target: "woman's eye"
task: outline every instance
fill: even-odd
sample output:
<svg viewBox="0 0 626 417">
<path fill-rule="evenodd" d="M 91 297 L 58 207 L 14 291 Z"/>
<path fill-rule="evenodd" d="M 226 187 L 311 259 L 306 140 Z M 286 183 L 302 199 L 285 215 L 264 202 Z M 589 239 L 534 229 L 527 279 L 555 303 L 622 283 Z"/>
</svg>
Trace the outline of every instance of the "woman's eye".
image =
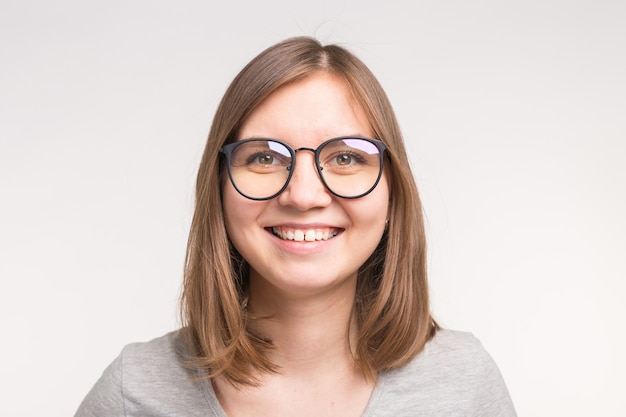
<svg viewBox="0 0 626 417">
<path fill-rule="evenodd" d="M 259 155 L 257 158 L 257 162 L 262 165 L 269 165 L 273 164 L 274 160 L 274 157 L 271 155 L 266 154 L 264 155 Z"/>
<path fill-rule="evenodd" d="M 341 154 L 336 157 L 336 161 L 337 165 L 342 166 L 350 165 L 352 162 L 352 156 L 348 154 Z"/>
<path fill-rule="evenodd" d="M 330 165 L 338 167 L 355 167 L 359 165 L 367 164 L 367 161 L 358 154 L 351 152 L 346 152 L 344 153 L 339 153 L 333 156 L 330 161 Z"/>
</svg>

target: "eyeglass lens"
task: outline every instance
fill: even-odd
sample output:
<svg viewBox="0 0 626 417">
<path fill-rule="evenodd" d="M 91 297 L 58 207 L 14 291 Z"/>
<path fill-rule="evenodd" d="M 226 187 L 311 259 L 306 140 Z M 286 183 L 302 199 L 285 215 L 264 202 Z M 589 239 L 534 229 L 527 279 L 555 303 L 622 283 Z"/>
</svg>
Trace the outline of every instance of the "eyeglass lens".
<svg viewBox="0 0 626 417">
<path fill-rule="evenodd" d="M 231 151 L 229 168 L 231 179 L 236 189 L 246 197 L 254 199 L 266 199 L 274 197 L 285 188 L 293 171 L 295 154 L 301 150 L 295 151 L 281 142 L 265 139 L 255 139 L 238 143 Z M 341 197 L 354 198 L 368 193 L 377 183 L 380 177 L 382 167 L 381 150 L 372 142 L 359 138 L 340 138 L 326 141 L 316 152 L 319 173 L 323 182 L 332 193 Z"/>
</svg>

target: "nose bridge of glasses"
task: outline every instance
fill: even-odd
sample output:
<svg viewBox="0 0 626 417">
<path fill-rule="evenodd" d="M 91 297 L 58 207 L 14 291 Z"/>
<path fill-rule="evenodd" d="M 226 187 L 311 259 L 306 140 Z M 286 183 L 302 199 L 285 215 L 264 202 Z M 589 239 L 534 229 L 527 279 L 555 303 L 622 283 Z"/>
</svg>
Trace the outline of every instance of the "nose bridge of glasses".
<svg viewBox="0 0 626 417">
<path fill-rule="evenodd" d="M 315 156 L 316 151 L 315 149 L 308 147 L 299 147 L 301 148 L 294 149 L 294 153 L 296 154 L 301 151 L 309 151 L 313 153 Z"/>
<path fill-rule="evenodd" d="M 317 158 L 318 150 L 308 147 L 301 147 L 294 150 L 294 157 L 291 166 L 292 173 L 287 184 L 297 184 L 299 187 L 305 184 L 309 184 L 314 179 L 321 185 L 325 186 L 325 183 L 322 179 L 322 169 Z M 310 151 L 312 160 L 308 162 L 304 161 L 300 161 L 300 165 L 296 163 L 296 157 L 300 151 Z M 313 171 L 310 171 L 310 167 L 309 162 L 312 162 L 313 167 Z M 295 171 L 301 171 L 298 173 Z"/>
<path fill-rule="evenodd" d="M 301 148 L 294 149 L 294 156 L 298 156 L 296 155 L 301 151 L 308 151 L 312 153 L 314 165 L 317 171 L 318 169 L 318 172 L 320 168 L 319 163 L 317 160 L 317 150 L 309 147 L 299 147 Z M 295 167 L 295 162 L 295 157 L 292 163 L 292 167 Z"/>
</svg>

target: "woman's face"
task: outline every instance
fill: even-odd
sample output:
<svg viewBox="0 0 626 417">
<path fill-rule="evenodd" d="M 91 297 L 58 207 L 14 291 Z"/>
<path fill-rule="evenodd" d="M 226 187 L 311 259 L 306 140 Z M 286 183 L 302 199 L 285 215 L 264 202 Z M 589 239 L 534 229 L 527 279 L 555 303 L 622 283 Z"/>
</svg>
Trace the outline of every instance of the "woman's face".
<svg viewBox="0 0 626 417">
<path fill-rule="evenodd" d="M 358 269 L 372 253 L 378 244 L 384 231 L 389 199 L 389 188 L 384 174 L 376 188 L 368 195 L 355 199 L 342 199 L 331 194 L 323 185 L 315 168 L 313 152 L 302 151 L 297 153 L 297 159 L 290 183 L 278 197 L 265 201 L 254 201 L 241 196 L 227 180 L 223 190 L 223 202 L 227 231 L 232 242 L 250 266 L 250 283 L 251 295 L 256 291 L 268 291 L 275 296 L 281 294 L 296 297 L 319 294 L 340 289 L 354 293 Z M 267 98 L 245 121 L 237 139 L 256 138 L 269 138 L 280 139 L 295 149 L 305 147 L 314 149 L 327 139 L 341 136 L 356 135 L 369 137 L 373 135 L 361 106 L 354 100 L 345 82 L 337 76 L 324 72 L 317 72 L 302 80 L 282 88 Z"/>
</svg>

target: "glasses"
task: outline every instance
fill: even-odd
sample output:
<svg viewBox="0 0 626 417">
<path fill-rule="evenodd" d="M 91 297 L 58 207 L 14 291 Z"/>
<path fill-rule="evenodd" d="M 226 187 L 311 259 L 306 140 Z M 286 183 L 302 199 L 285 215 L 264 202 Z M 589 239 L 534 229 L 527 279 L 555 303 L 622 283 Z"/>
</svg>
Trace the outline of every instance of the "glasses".
<svg viewBox="0 0 626 417">
<path fill-rule="evenodd" d="M 326 189 L 334 195 L 342 198 L 351 199 L 362 197 L 368 194 L 377 186 L 383 172 L 383 156 L 386 146 L 379 140 L 355 136 L 346 136 L 327 140 L 316 149 L 304 147 L 294 149 L 280 140 L 260 138 L 245 139 L 225 145 L 220 150 L 226 157 L 229 178 L 235 189 L 243 196 L 252 200 L 268 200 L 276 197 L 285 190 L 293 174 L 296 161 L 296 152 L 309 151 L 314 153 L 316 170 Z"/>
</svg>

